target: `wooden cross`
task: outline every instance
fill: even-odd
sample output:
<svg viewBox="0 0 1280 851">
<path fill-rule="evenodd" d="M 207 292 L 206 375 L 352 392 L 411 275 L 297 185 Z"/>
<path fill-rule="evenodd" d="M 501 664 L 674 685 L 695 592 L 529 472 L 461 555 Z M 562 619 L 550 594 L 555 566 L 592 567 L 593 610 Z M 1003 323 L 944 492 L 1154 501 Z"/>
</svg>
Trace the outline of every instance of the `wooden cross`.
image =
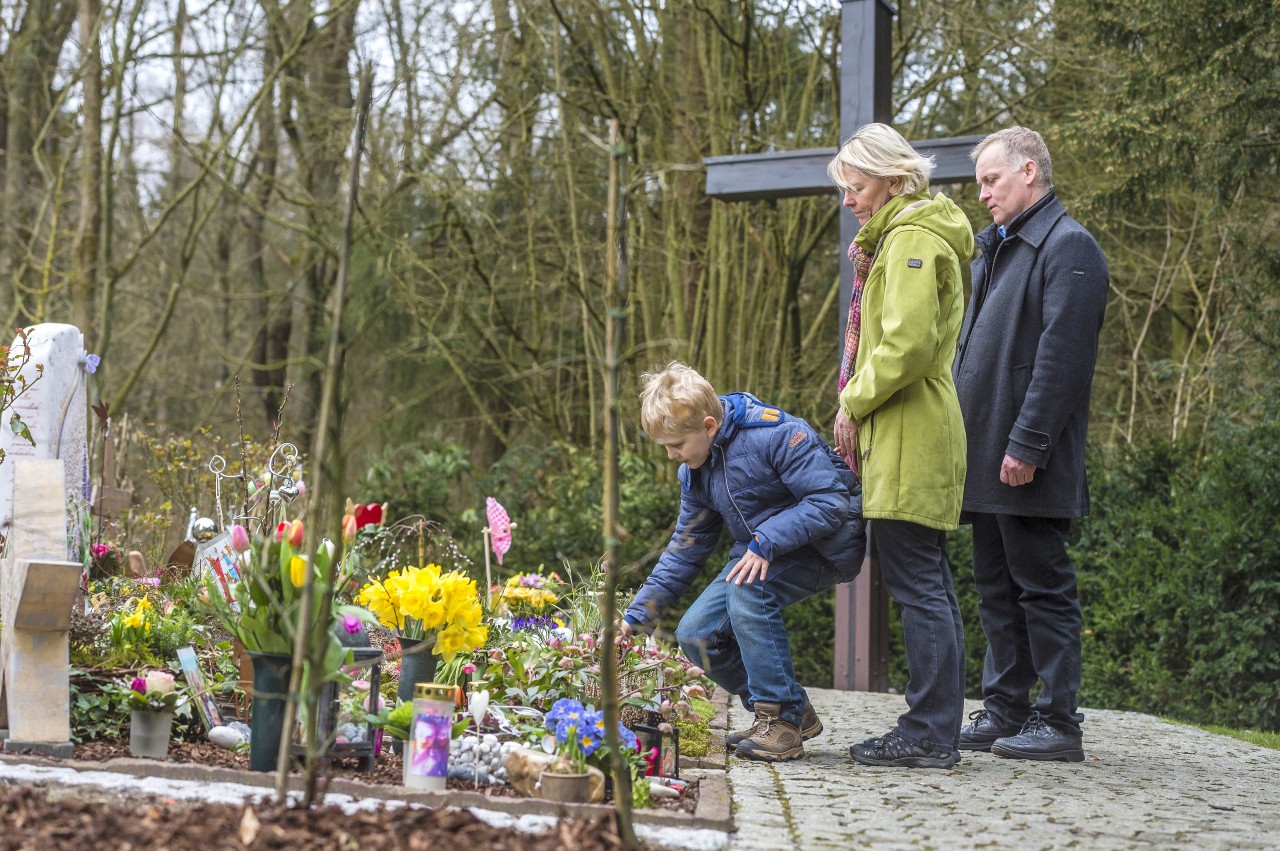
<svg viewBox="0 0 1280 851">
<path fill-rule="evenodd" d="M 895 10 L 884 0 L 841 0 L 840 137 L 845 140 L 866 122 L 891 122 L 891 25 Z M 876 564 L 868 560 L 854 583 L 838 585 L 836 590 L 834 688 L 850 690 L 883 691 L 887 688 L 889 624 L 888 598 Z M 827 148 L 705 158 L 707 172 L 706 191 L 710 197 L 726 201 L 763 200 L 833 193 L 834 188 L 825 170 L 838 149 Z M 973 181 L 975 172 L 967 154 L 982 136 L 970 136 L 911 142 L 917 150 L 935 156 L 932 184 Z M 848 305 L 853 274 L 850 262 L 841 251 L 841 305 Z M 858 222 L 850 212 L 841 210 L 841 244 L 847 246 L 857 234 Z M 845 312 L 841 310 L 840 341 L 844 334 Z"/>
</svg>

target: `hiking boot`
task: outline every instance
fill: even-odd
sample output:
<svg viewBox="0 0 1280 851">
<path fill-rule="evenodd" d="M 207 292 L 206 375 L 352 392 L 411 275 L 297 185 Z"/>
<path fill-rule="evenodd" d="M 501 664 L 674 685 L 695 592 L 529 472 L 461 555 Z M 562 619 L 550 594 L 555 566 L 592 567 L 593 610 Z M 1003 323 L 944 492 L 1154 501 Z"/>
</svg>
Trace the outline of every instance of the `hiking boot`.
<svg viewBox="0 0 1280 851">
<path fill-rule="evenodd" d="M 979 709 L 969 714 L 972 723 L 962 726 L 958 745 L 960 750 L 989 751 L 994 741 L 1001 738 L 1017 735 L 1022 729 L 1016 725 L 1003 724 L 993 713 L 986 709 Z"/>
<path fill-rule="evenodd" d="M 772 762 L 798 759 L 804 756 L 803 740 L 800 728 L 785 721 L 779 715 L 780 705 L 757 702 L 755 706 L 755 723 L 748 737 L 740 741 L 733 752 L 735 756 L 746 759 Z"/>
<path fill-rule="evenodd" d="M 853 759 L 861 764 L 879 766 L 950 769 L 955 765 L 959 752 L 951 751 L 932 751 L 904 740 L 897 732 L 893 731 L 883 737 L 870 739 L 849 749 Z"/>
<path fill-rule="evenodd" d="M 800 727 L 803 741 L 807 741 L 821 734 L 823 730 L 823 725 L 810 703 L 806 707 Z M 743 730 L 731 732 L 726 736 L 726 751 L 732 751 L 742 741 L 750 737 L 755 732 L 758 721 Z"/>
<path fill-rule="evenodd" d="M 1084 758 L 1081 735 L 1064 731 L 1049 725 L 1038 712 L 1033 712 L 1019 734 L 998 739 L 990 747 L 991 753 L 999 757 L 1047 761 L 1082 762 Z"/>
</svg>

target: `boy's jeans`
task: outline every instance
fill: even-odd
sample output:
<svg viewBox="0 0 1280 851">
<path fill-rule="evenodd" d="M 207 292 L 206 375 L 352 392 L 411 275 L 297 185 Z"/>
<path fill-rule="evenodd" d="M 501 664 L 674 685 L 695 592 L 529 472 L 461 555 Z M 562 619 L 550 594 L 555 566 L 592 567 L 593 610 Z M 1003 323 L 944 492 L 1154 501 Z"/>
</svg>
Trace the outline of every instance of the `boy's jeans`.
<svg viewBox="0 0 1280 851">
<path fill-rule="evenodd" d="M 750 585 L 727 583 L 724 579 L 739 559 L 731 559 L 683 616 L 677 628 L 677 640 L 686 657 L 703 668 L 714 683 L 739 696 L 746 708 L 753 709 L 756 702 L 780 704 L 782 720 L 799 727 L 809 702 L 805 691 L 795 680 L 792 654 L 781 613 L 787 606 L 833 587 L 838 579 L 835 569 L 813 549 L 805 546 L 770 563 L 765 581 L 757 580 Z"/>
</svg>

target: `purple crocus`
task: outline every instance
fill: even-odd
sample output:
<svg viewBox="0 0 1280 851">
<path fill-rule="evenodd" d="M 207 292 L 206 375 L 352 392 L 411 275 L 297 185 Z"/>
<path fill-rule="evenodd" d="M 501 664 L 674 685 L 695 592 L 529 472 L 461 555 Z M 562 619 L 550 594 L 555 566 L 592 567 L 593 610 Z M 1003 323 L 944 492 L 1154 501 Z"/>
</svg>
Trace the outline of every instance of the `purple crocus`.
<svg viewBox="0 0 1280 851">
<path fill-rule="evenodd" d="M 91 374 L 95 373 L 100 364 L 101 358 L 95 354 L 86 354 L 82 362 L 86 371 Z"/>
<path fill-rule="evenodd" d="M 361 630 L 361 622 L 359 618 L 353 615 L 347 615 L 343 616 L 343 629 L 349 634 L 358 634 Z"/>
</svg>

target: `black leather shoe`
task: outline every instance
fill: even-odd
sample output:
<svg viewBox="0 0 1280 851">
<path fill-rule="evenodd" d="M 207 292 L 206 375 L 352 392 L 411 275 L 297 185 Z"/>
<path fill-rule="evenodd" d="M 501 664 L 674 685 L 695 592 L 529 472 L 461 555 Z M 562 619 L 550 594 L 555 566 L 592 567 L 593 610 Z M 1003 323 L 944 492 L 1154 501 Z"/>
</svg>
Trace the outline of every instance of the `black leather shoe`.
<svg viewBox="0 0 1280 851">
<path fill-rule="evenodd" d="M 1032 713 L 1018 735 L 997 739 L 990 747 L 990 752 L 998 757 L 1046 761 L 1081 762 L 1084 758 L 1081 736 L 1062 731 L 1046 723 L 1039 713 Z"/>
<path fill-rule="evenodd" d="M 891 732 L 884 737 L 870 739 L 849 749 L 853 759 L 861 764 L 879 766 L 950 769 L 955 765 L 958 755 L 955 751 L 931 751 L 900 738 L 896 732 Z"/>
<path fill-rule="evenodd" d="M 972 723 L 961 728 L 958 746 L 960 750 L 989 751 L 996 740 L 1017 735 L 1022 731 L 1019 725 L 1007 725 L 1000 722 L 989 710 L 979 709 L 969 714 Z"/>
</svg>

